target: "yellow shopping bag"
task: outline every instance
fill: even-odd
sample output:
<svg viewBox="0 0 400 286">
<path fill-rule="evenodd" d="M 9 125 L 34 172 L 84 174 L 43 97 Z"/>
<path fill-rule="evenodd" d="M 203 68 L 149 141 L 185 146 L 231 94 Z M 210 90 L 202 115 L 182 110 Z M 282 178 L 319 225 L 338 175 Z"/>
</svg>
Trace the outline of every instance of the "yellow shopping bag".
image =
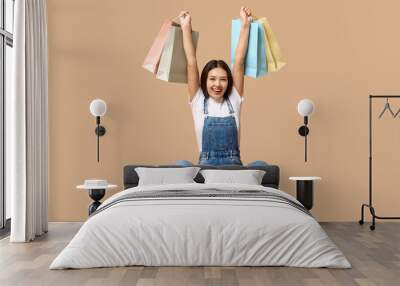
<svg viewBox="0 0 400 286">
<path fill-rule="evenodd" d="M 281 52 L 281 50 L 278 43 L 276 38 L 271 28 L 269 23 L 265 17 L 264 17 L 256 19 L 264 26 L 264 27 L 266 47 L 266 52 L 268 68 L 268 72 L 275 72 L 282 68 L 286 63 Z"/>
</svg>

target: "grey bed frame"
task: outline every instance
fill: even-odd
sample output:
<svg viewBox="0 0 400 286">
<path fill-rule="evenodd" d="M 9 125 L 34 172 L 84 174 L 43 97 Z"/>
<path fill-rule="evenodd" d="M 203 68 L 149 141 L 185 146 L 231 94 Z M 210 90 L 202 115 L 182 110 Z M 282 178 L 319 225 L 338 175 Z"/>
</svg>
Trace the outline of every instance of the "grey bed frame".
<svg viewBox="0 0 400 286">
<path fill-rule="evenodd" d="M 271 187 L 277 189 L 279 188 L 279 182 L 280 174 L 279 167 L 275 165 L 261 166 L 251 166 L 253 167 L 243 166 L 230 165 L 222 166 L 213 166 L 193 165 L 204 169 L 210 169 L 233 170 L 250 170 L 248 169 L 262 170 L 267 171 L 262 180 L 262 185 L 267 187 Z M 172 165 L 161 165 L 157 166 L 153 165 L 128 165 L 124 167 L 123 173 L 123 177 L 124 189 L 135 187 L 138 186 L 139 178 L 135 170 L 136 167 L 144 167 L 153 168 L 157 167 L 168 168 L 182 168 L 182 166 Z M 198 173 L 194 180 L 198 183 L 204 183 L 204 179 L 200 173 Z"/>
</svg>

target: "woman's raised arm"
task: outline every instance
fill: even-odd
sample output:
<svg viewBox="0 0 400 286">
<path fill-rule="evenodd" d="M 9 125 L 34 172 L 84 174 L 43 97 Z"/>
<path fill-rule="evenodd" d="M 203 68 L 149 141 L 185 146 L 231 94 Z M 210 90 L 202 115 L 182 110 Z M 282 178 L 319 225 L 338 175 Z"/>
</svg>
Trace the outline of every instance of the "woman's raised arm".
<svg viewBox="0 0 400 286">
<path fill-rule="evenodd" d="M 196 55 L 196 51 L 193 44 L 192 36 L 191 17 L 188 11 L 182 11 L 179 16 L 181 26 L 183 33 L 183 44 L 186 57 L 187 61 L 187 69 L 188 85 L 190 100 L 191 102 L 195 95 L 200 85 L 199 80 L 199 73 Z"/>
<path fill-rule="evenodd" d="M 244 87 L 244 69 L 245 57 L 247 52 L 249 32 L 250 28 L 250 24 L 252 19 L 252 15 L 250 9 L 246 7 L 241 7 L 240 12 L 240 16 L 242 24 L 240 34 L 239 40 L 236 48 L 233 69 L 233 78 L 234 86 L 238 92 L 241 97 L 243 95 Z"/>
</svg>

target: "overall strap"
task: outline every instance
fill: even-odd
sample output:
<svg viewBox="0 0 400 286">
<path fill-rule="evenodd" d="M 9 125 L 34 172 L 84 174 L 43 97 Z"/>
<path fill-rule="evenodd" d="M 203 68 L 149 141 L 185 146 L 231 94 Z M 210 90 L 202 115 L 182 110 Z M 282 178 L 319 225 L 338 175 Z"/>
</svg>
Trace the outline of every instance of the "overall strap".
<svg viewBox="0 0 400 286">
<path fill-rule="evenodd" d="M 207 115 L 208 115 L 208 97 L 206 98 L 205 96 L 204 100 L 203 109 L 204 114 Z"/>
<path fill-rule="evenodd" d="M 234 113 L 234 110 L 232 105 L 229 99 L 228 97 L 227 102 L 229 110 L 229 113 L 232 114 Z"/>
</svg>

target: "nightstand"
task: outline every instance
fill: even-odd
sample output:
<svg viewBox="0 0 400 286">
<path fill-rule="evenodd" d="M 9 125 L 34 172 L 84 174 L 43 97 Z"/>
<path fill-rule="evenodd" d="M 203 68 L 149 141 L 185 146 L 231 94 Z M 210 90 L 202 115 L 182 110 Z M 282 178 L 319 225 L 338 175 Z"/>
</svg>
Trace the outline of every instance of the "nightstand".
<svg viewBox="0 0 400 286">
<path fill-rule="evenodd" d="M 116 186 L 118 185 L 108 184 L 106 180 L 100 180 L 103 181 L 101 183 L 97 184 L 90 184 L 87 182 L 91 180 L 85 180 L 85 184 L 81 185 L 79 185 L 75 188 L 80 189 L 84 189 L 88 190 L 89 197 L 93 200 L 92 204 L 89 205 L 88 209 L 89 217 L 93 212 L 97 211 L 96 210 L 101 204 L 100 200 L 104 197 L 106 190 L 106 189 L 118 187 Z"/>
<path fill-rule="evenodd" d="M 321 178 L 319 177 L 289 177 L 290 180 L 295 181 L 296 181 L 296 197 L 299 202 L 301 202 L 306 209 L 311 210 L 313 206 L 313 182 L 317 180 L 321 180 Z"/>
</svg>

